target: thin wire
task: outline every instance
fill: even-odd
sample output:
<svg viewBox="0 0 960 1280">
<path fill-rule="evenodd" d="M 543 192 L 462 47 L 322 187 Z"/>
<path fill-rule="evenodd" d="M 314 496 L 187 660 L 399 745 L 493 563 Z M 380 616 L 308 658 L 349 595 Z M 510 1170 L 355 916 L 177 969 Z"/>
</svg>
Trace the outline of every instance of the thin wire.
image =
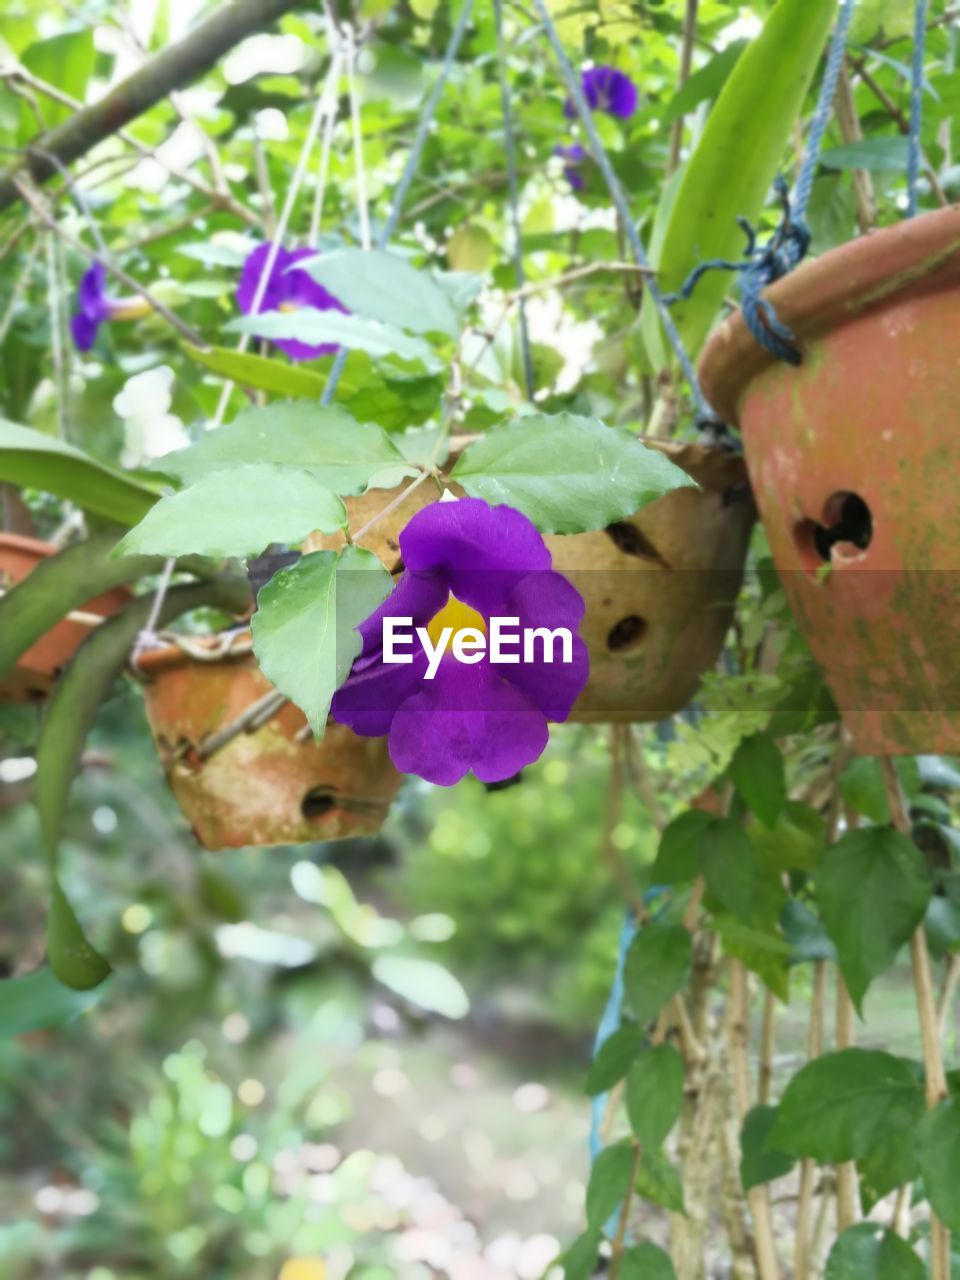
<svg viewBox="0 0 960 1280">
<path fill-rule="evenodd" d="M 639 266 L 649 271 L 650 265 L 624 192 L 601 141 L 579 79 L 569 60 L 544 0 L 533 0 L 543 26 L 554 52 L 565 84 L 589 143 L 594 159 L 602 173 L 634 256 Z M 712 416 L 712 411 L 704 397 L 692 362 L 662 294 L 651 274 L 645 281 L 645 287 L 658 311 L 664 331 L 690 387 L 699 417 Z"/>
<path fill-rule="evenodd" d="M 61 310 L 60 306 L 54 231 L 48 231 L 45 236 L 45 246 L 48 292 L 49 321 L 51 333 L 51 349 L 57 405 L 57 424 L 59 438 L 64 439 L 66 435 L 66 419 L 65 388 L 66 384 L 63 334 L 61 328 Z"/>
<path fill-rule="evenodd" d="M 824 136 L 831 115 L 856 0 L 844 0 L 833 35 L 818 102 L 810 126 L 801 170 L 791 200 L 792 217 L 797 221 L 804 218 L 809 201 Z"/>
<path fill-rule="evenodd" d="M 331 73 L 324 87 L 324 96 L 330 89 L 330 96 L 325 108 L 326 114 L 318 173 L 307 243 L 309 247 L 316 247 L 318 238 L 329 168 L 329 163 L 333 132 L 336 122 L 338 102 L 336 89 L 341 69 L 342 58 L 339 49 L 334 56 L 335 65 L 331 67 Z"/>
<path fill-rule="evenodd" d="M 396 229 L 411 184 L 419 166 L 423 148 L 445 84 L 448 78 L 468 24 L 474 0 L 464 0 L 459 17 L 446 50 L 439 74 L 423 106 L 414 141 L 394 193 L 390 214 L 378 233 L 375 242 L 377 249 L 385 249 Z M 331 403 L 342 376 L 349 352 L 342 346 L 334 360 L 320 403 L 325 407 Z"/>
<path fill-rule="evenodd" d="M 506 159 L 508 176 L 509 208 L 513 238 L 513 256 L 516 288 L 522 291 L 525 281 L 519 212 L 519 185 L 516 158 L 516 146 L 507 70 L 507 62 L 503 30 L 503 0 L 494 0 L 499 74 Z M 518 323 L 526 396 L 532 402 L 535 388 L 533 361 L 524 295 L 521 291 L 518 298 Z"/>
<path fill-rule="evenodd" d="M 149 615 L 135 642 L 131 659 L 132 666 L 137 670 L 140 657 L 144 650 L 156 644 L 158 640 L 156 628 L 170 585 L 176 562 L 176 558 L 167 558 L 165 562 L 154 596 Z"/>
<path fill-rule="evenodd" d="M 353 146 L 357 206 L 361 245 L 363 251 L 370 251 L 371 243 L 369 218 L 360 111 L 355 81 L 355 70 L 357 50 L 352 30 L 348 34 L 348 49 L 346 63 Z"/>
<path fill-rule="evenodd" d="M 921 165 L 921 142 L 923 75 L 926 44 L 927 18 L 927 0 L 916 0 L 915 11 L 914 38 L 911 78 L 910 119 L 908 163 L 908 200 L 906 214 L 908 218 L 914 217 L 918 210 L 918 182 Z"/>
</svg>

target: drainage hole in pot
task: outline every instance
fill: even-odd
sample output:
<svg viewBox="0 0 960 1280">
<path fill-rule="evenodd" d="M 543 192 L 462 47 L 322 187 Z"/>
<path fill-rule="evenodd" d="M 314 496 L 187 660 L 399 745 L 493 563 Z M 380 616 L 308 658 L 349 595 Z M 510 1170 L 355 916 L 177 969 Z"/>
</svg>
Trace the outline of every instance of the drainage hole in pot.
<svg viewBox="0 0 960 1280">
<path fill-rule="evenodd" d="M 301 811 L 304 818 L 310 820 L 321 818 L 330 812 L 337 804 L 335 791 L 331 787 L 321 786 L 312 789 L 305 794 L 301 803 Z"/>
<path fill-rule="evenodd" d="M 638 648 L 645 638 L 647 630 L 647 622 L 641 617 L 637 615 L 629 615 L 616 622 L 607 635 L 607 649 L 613 652 L 623 652 Z"/>
<path fill-rule="evenodd" d="M 618 549 L 627 555 L 650 559 L 669 567 L 655 546 L 639 528 L 625 521 L 611 523 L 604 531 Z"/>
<path fill-rule="evenodd" d="M 808 571 L 816 572 L 822 564 L 838 564 L 859 560 L 872 541 L 873 525 L 870 508 L 861 496 L 853 492 L 841 491 L 832 495 L 825 504 L 822 524 L 812 520 L 804 520 L 796 527 L 795 536 L 798 549 Z"/>
</svg>

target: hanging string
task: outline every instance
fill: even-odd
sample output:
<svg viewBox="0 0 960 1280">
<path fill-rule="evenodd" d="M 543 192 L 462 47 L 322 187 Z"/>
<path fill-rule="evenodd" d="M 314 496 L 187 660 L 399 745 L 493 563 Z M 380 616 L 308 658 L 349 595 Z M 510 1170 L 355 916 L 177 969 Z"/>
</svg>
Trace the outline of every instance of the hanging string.
<svg viewBox="0 0 960 1280">
<path fill-rule="evenodd" d="M 518 294 L 518 325 L 526 395 L 528 400 L 533 400 L 535 386 L 532 354 L 523 289 L 525 281 L 519 212 L 519 189 L 514 128 L 507 71 L 507 63 L 503 27 L 503 0 L 494 0 L 497 41 L 498 64 L 508 181 L 509 209 L 513 239 L 513 251 L 515 283 Z"/>
<path fill-rule="evenodd" d="M 699 264 L 689 276 L 677 294 L 670 295 L 668 302 L 688 299 L 705 272 L 716 269 L 738 271 L 744 322 L 759 345 L 779 359 L 794 366 L 801 365 L 803 357 L 792 330 L 778 319 L 773 304 L 762 296 L 763 290 L 798 266 L 809 249 L 811 234 L 804 219 L 811 195 L 825 132 L 830 119 L 846 48 L 850 25 L 856 0 L 844 0 L 833 35 L 818 101 L 810 126 L 800 172 L 791 198 L 784 178 L 778 178 L 774 186 L 782 207 L 781 223 L 765 244 L 758 244 L 756 232 L 744 218 L 737 219 L 747 238 L 746 258 L 738 262 L 716 259 Z"/>
<path fill-rule="evenodd" d="M 328 176 L 333 132 L 337 116 L 337 88 L 341 69 L 342 57 L 339 49 L 334 52 L 331 68 L 323 89 L 325 120 L 321 144 L 315 191 L 307 242 L 308 247 L 316 248 Z"/>
<path fill-rule="evenodd" d="M 647 272 L 644 285 L 659 313 L 662 326 L 692 393 L 698 418 L 712 418 L 713 414 L 701 391 L 694 367 L 662 293 L 654 278 L 626 196 L 603 146 L 580 82 L 568 58 L 544 0 L 534 0 L 537 12 L 552 47 L 568 92 L 590 145 L 591 152 L 603 176 L 637 264 Z"/>
<path fill-rule="evenodd" d="M 385 249 L 397 226 L 409 188 L 419 167 L 422 152 L 446 82 L 449 76 L 467 28 L 474 0 L 464 0 L 459 17 L 448 44 L 438 76 L 423 106 L 414 141 L 394 193 L 389 216 L 376 236 L 375 244 L 378 249 Z M 323 407 L 331 403 L 341 378 L 349 352 L 342 346 L 335 358 L 320 402 Z"/>
<path fill-rule="evenodd" d="M 918 182 L 921 164 L 921 137 L 922 113 L 923 74 L 926 44 L 927 18 L 927 0 L 916 0 L 915 9 L 913 58 L 912 57 L 908 167 L 908 200 L 906 214 L 908 218 L 914 217 L 918 209 Z"/>
</svg>

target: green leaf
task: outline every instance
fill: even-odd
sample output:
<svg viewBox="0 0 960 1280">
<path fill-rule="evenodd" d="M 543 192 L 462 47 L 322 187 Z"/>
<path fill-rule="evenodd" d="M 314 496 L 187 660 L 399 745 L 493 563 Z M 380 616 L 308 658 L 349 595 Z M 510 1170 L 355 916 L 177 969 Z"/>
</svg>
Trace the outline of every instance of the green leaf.
<svg viewBox="0 0 960 1280">
<path fill-rule="evenodd" d="M 305 271 L 343 304 L 354 315 L 378 321 L 398 329 L 419 334 L 440 333 L 452 338 L 459 337 L 460 327 L 457 315 L 446 293 L 426 271 L 416 269 L 406 260 L 384 250 L 367 250 L 346 248 L 298 262 L 297 269 Z"/>
<path fill-rule="evenodd" d="M 100 986 L 111 973 L 111 965 L 88 941 L 76 916 L 58 881 L 54 877 L 47 929 L 47 952 L 52 971 L 59 980 L 73 990 L 84 991 Z"/>
<path fill-rule="evenodd" d="M 826 820 L 815 808 L 802 802 L 787 800 L 781 813 L 771 830 L 760 823 L 752 823 L 749 828 L 750 837 L 766 865 L 780 872 L 798 870 L 813 873 L 824 851 L 826 835 Z"/>
<path fill-rule="evenodd" d="M 373 960 L 372 971 L 374 978 L 404 999 L 422 1009 L 450 1019 L 462 1019 L 470 1010 L 470 1001 L 461 983 L 443 966 L 434 961 L 418 957 L 394 955 L 380 955 Z"/>
<path fill-rule="evenodd" d="M 789 964 L 807 963 L 821 960 L 836 962 L 836 950 L 823 925 L 806 904 L 793 897 L 785 905 L 780 921 L 784 936 L 790 947 Z"/>
<path fill-rule="evenodd" d="M 428 343 L 380 322 L 337 312 L 304 308 L 291 312 L 274 312 L 238 317 L 227 324 L 224 329 L 267 339 L 293 339 L 314 345 L 337 344 L 364 351 L 372 357 L 396 356 L 405 360 L 419 360 L 429 369 L 439 367 L 439 362 Z"/>
<path fill-rule="evenodd" d="M 217 347 L 202 349 L 185 343 L 184 350 L 196 363 L 225 378 L 235 381 L 238 385 L 268 392 L 283 397 L 308 399 L 319 401 L 327 382 L 326 377 L 289 363 L 246 352 Z"/>
<path fill-rule="evenodd" d="M 374 553 L 350 545 L 340 553 L 322 551 L 309 554 L 290 567 L 279 571 L 259 592 L 257 610 L 252 619 L 254 649 L 263 672 L 275 686 L 303 710 L 316 736 L 323 734 L 333 694 L 346 678 L 362 644 L 356 629 L 389 595 L 392 583 L 390 575 Z"/>
<path fill-rule="evenodd" d="M 621 1280 L 676 1280 L 676 1274 L 670 1257 L 658 1246 L 650 1242 L 644 1242 L 626 1249 L 622 1257 L 620 1273 Z"/>
<path fill-rule="evenodd" d="M 117 541 L 116 533 L 100 533 L 41 561 L 26 578 L 0 599 L 0 679 L 10 670 L 26 650 L 72 610 L 79 608 L 100 594 L 149 573 L 159 572 L 163 561 L 151 558 L 129 558 L 119 561 L 111 557 Z"/>
<path fill-rule="evenodd" d="M 658 1151 L 643 1151 L 635 1185 L 637 1193 L 645 1199 L 676 1213 L 683 1213 L 685 1208 L 682 1182 L 679 1172 L 670 1162 L 666 1155 Z"/>
<path fill-rule="evenodd" d="M 894 1131 L 872 1149 L 857 1165 L 861 1186 L 861 1196 L 865 1211 L 896 1188 L 916 1180 L 921 1175 L 918 1134 L 914 1128 L 903 1128 Z"/>
<path fill-rule="evenodd" d="M 652 884 L 668 885 L 690 881 L 700 873 L 703 834 L 713 820 L 711 814 L 694 809 L 681 814 L 667 825 L 662 834 L 657 855 L 650 874 Z"/>
<path fill-rule="evenodd" d="M 94 68 L 95 53 L 92 28 L 84 28 L 57 35 L 30 45 L 23 53 L 21 59 L 25 67 L 41 80 L 53 85 L 62 92 L 82 102 L 85 97 L 87 85 Z M 31 94 L 42 117 L 44 129 L 51 130 L 75 114 L 74 109 L 43 94 Z M 20 144 L 37 137 L 38 123 L 33 109 L 24 102 L 21 114 Z"/>
<path fill-rule="evenodd" d="M 740 1173 L 743 1190 L 748 1191 L 754 1187 L 768 1183 L 788 1174 L 797 1162 L 795 1157 L 768 1147 L 768 1138 L 777 1118 L 778 1108 L 774 1106 L 754 1106 L 746 1116 L 741 1135 L 741 1154 Z"/>
<path fill-rule="evenodd" d="M 645 1151 L 658 1148 L 678 1119 L 683 1099 L 684 1081 L 684 1063 L 679 1053 L 671 1045 L 661 1044 L 648 1050 L 633 1063 L 628 1073 L 625 1099 L 631 1129 Z"/>
<path fill-rule="evenodd" d="M 643 1030 L 634 1026 L 626 1026 L 618 1029 L 604 1041 L 590 1067 L 586 1084 L 586 1092 L 592 1096 L 605 1092 L 625 1076 L 631 1064 L 641 1050 L 644 1038 Z"/>
<path fill-rule="evenodd" d="M 327 489 L 310 471 L 272 464 L 248 464 L 202 476 L 193 486 L 161 499 L 124 538 L 117 549 L 119 555 L 135 554 L 174 557 L 195 553 L 217 557 L 245 557 L 257 555 L 271 543 L 297 544 L 314 531 L 333 533 L 347 524 L 346 510 L 341 499 Z"/>
<path fill-rule="evenodd" d="M 891 828 L 873 827 L 849 832 L 827 851 L 815 876 L 816 895 L 826 929 L 837 948 L 839 961 L 849 992 L 859 1011 L 863 998 L 872 981 L 892 965 L 900 949 L 923 920 L 932 891 L 924 858 L 912 842 Z"/>
<path fill-rule="evenodd" d="M 934 1211 L 952 1232 L 960 1233 L 960 1101 L 953 1099 L 942 1103 L 924 1117 L 920 1127 L 920 1145 L 921 1169 L 928 1198 Z"/>
<path fill-rule="evenodd" d="M 158 498 L 158 492 L 98 462 L 80 450 L 42 433 L 0 419 L 0 481 L 37 489 L 74 503 L 90 513 L 126 526 L 137 523 Z"/>
<path fill-rule="evenodd" d="M 659 281 L 665 292 L 677 291 L 698 262 L 713 258 L 740 259 L 743 251 L 743 236 L 736 220 L 739 214 L 755 223 L 762 209 L 800 111 L 836 13 L 836 0 L 780 0 L 768 15 L 761 33 L 742 53 L 710 113 L 694 153 L 686 164 L 658 259 Z M 726 272 L 715 272 L 703 277 L 690 301 L 679 303 L 671 310 L 685 343 L 696 355 L 731 284 Z"/>
<path fill-rule="evenodd" d="M 752 972 L 756 973 L 771 992 L 786 1004 L 789 999 L 789 970 L 790 950 L 789 945 L 774 926 L 754 928 L 743 923 L 735 917 L 724 913 L 719 913 L 714 916 L 713 926 L 721 937 L 725 953 L 739 960 Z"/>
<path fill-rule="evenodd" d="M 654 920 L 647 923 L 639 930 L 627 953 L 624 976 L 626 993 L 637 1022 L 643 1025 L 651 1022 L 674 995 L 687 984 L 692 961 L 692 943 L 689 932 L 682 925 L 667 925 Z"/>
<path fill-rule="evenodd" d="M 756 847 L 738 821 L 728 817 L 713 819 L 705 829 L 701 838 L 703 875 L 709 892 L 728 910 L 746 925 L 761 926 L 777 921 L 786 897 L 779 875 L 762 860 Z"/>
<path fill-rule="evenodd" d="M 591 1280 L 597 1265 L 602 1235 L 600 1229 L 587 1229 L 570 1247 L 561 1258 L 565 1280 Z"/>
<path fill-rule="evenodd" d="M 165 456 L 157 465 L 165 472 L 191 484 L 209 473 L 244 464 L 278 464 L 309 470 L 320 482 L 336 494 L 349 495 L 363 492 L 372 478 L 385 469 L 396 466 L 398 476 L 415 473 L 385 433 L 376 425 L 359 423 L 340 406 L 322 407 L 290 402 L 243 410 L 232 422 L 204 436 L 196 444 Z"/>
<path fill-rule="evenodd" d="M 887 1141 L 892 1133 L 915 1128 L 924 1112 L 924 1091 L 917 1064 L 880 1051 L 849 1049 L 820 1057 L 801 1068 L 788 1083 L 767 1141 L 776 1149 L 828 1163 L 865 1159 L 877 1145 Z"/>
<path fill-rule="evenodd" d="M 222 266 L 233 268 L 242 268 L 250 251 L 250 246 L 242 250 L 233 248 L 227 245 L 205 241 L 199 243 L 175 246 L 173 252 L 181 256 L 200 262 L 207 267 Z"/>
<path fill-rule="evenodd" d="M 543 533 L 573 533 L 600 528 L 626 517 L 675 488 L 696 485 L 685 472 L 629 432 L 606 426 L 598 420 L 564 413 L 553 416 L 530 415 L 514 423 L 493 429 L 464 451 L 451 474 L 473 495 L 494 504 L 504 503 L 523 511 Z"/>
<path fill-rule="evenodd" d="M 618 1210 L 630 1188 L 634 1161 L 634 1147 L 631 1139 L 624 1139 L 601 1151 L 593 1163 L 586 1193 L 586 1215 L 589 1226 L 601 1230 L 607 1221 Z"/>
<path fill-rule="evenodd" d="M 30 973 L 0 982 L 0 1040 L 39 1030 L 58 1028 L 73 1021 L 100 999 L 103 988 L 96 992 L 80 992 L 64 985 L 58 980 L 50 967 L 43 967 Z"/>
<path fill-rule="evenodd" d="M 742 740 L 734 754 L 730 767 L 730 776 L 737 790 L 752 812 L 769 828 L 775 827 L 786 802 L 787 792 L 783 758 L 775 742 L 767 733 L 756 733 Z"/>
<path fill-rule="evenodd" d="M 825 149 L 820 153 L 820 162 L 825 168 L 837 170 L 852 169 L 887 172 L 906 171 L 909 157 L 909 142 L 905 136 L 866 138 L 858 141 Z"/>
<path fill-rule="evenodd" d="M 690 76 L 669 102 L 660 119 L 661 126 L 669 125 L 675 120 L 692 112 L 701 102 L 714 99 L 725 84 L 748 42 L 744 40 L 734 40 Z"/>
<path fill-rule="evenodd" d="M 885 785 L 879 762 L 876 757 L 855 757 L 841 774 L 839 784 L 844 802 L 875 824 L 889 824 L 890 816 Z M 895 766 L 901 785 L 908 800 L 920 790 L 919 770 L 913 759 L 897 759 Z"/>
<path fill-rule="evenodd" d="M 831 1250 L 824 1275 L 825 1280 L 925 1280 L 926 1270 L 920 1259 L 905 1241 L 891 1231 L 875 1223 L 865 1222 L 848 1228 L 838 1239 Z"/>
</svg>

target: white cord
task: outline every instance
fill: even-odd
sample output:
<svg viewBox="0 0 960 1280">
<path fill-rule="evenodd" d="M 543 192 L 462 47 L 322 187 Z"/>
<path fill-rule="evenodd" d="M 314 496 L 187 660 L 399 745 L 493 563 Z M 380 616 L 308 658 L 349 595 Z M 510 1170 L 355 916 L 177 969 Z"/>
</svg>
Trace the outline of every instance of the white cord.
<svg viewBox="0 0 960 1280">
<path fill-rule="evenodd" d="M 362 138 L 359 104 L 355 81 L 355 67 L 357 55 L 357 49 L 352 29 L 347 32 L 347 76 L 353 138 L 356 190 L 361 246 L 364 251 L 370 251 L 371 242 Z"/>
<path fill-rule="evenodd" d="M 329 100 L 326 104 L 326 117 L 320 155 L 316 188 L 307 243 L 309 247 L 316 247 L 318 238 L 329 168 L 329 163 L 333 132 L 337 117 L 338 99 L 337 89 L 340 75 L 343 69 L 343 53 L 338 49 L 334 57 L 334 64 L 331 68 L 331 73 L 324 88 L 324 98 L 329 94 Z"/>
</svg>

